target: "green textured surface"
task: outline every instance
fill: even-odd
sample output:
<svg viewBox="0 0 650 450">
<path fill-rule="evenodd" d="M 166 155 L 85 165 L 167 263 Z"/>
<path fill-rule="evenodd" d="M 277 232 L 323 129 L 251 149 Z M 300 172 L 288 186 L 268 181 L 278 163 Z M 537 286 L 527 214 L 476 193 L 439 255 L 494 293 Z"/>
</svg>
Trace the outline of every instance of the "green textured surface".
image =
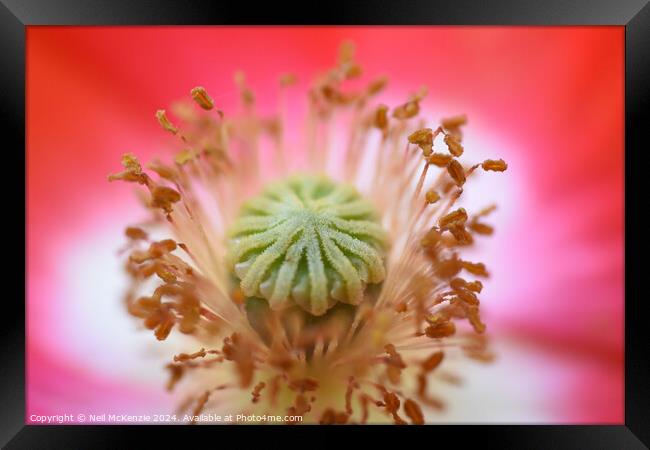
<svg viewBox="0 0 650 450">
<path fill-rule="evenodd" d="M 231 228 L 228 261 L 241 286 L 244 296 L 265 298 L 272 308 L 278 310 L 295 303 L 312 315 L 321 315 L 338 302 L 356 305 L 361 302 L 366 284 L 382 282 L 385 276 L 383 253 L 386 243 L 386 234 L 379 224 L 377 215 L 372 205 L 361 197 L 353 186 L 335 183 L 325 176 L 295 176 L 288 179 L 270 184 L 263 193 L 244 203 L 239 216 Z"/>
</svg>

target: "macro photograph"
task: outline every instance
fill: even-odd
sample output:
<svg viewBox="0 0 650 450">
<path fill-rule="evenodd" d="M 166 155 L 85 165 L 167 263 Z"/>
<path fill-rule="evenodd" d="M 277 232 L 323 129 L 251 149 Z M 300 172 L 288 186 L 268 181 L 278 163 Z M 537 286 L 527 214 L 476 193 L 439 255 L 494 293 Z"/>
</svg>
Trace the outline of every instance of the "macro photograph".
<svg viewBox="0 0 650 450">
<path fill-rule="evenodd" d="M 585 421 L 615 422 L 622 418 L 623 207 L 623 32 L 615 28 L 536 29 L 318 28 L 85 29 L 44 27 L 27 30 L 28 203 L 31 262 L 28 303 L 28 414 L 36 420 L 66 408 L 93 416 L 154 414 L 198 421 L 202 413 L 241 416 L 285 415 L 300 422 Z"/>
<path fill-rule="evenodd" d="M 629 130 L 632 50 L 648 55 L 625 22 L 514 23 L 457 24 L 395 23 L 292 24 L 196 23 L 190 18 L 151 23 L 114 19 L 87 22 L 42 8 L 22 30 L 23 91 L 11 88 L 24 106 L 15 127 L 25 144 L 25 262 L 24 311 L 17 318 L 21 340 L 5 344 L 21 354 L 24 376 L 12 398 L 21 403 L 18 421 L 25 427 L 7 448 L 32 448 L 25 433 L 40 433 L 39 443 L 64 430 L 101 429 L 101 433 L 120 433 L 123 424 L 182 429 L 260 425 L 307 430 L 326 425 L 350 425 L 354 428 L 405 425 L 567 426 L 593 439 L 627 439 L 618 448 L 643 448 L 647 386 L 630 396 L 648 362 L 628 367 L 628 351 L 648 353 L 641 311 L 627 309 L 643 300 L 628 285 L 626 242 L 629 183 L 629 146 L 641 143 Z M 637 12 L 648 23 L 650 10 L 641 3 L 627 6 L 630 21 Z M 3 7 L 22 20 L 22 5 Z M 85 6 L 74 10 L 95 17 Z"/>
</svg>

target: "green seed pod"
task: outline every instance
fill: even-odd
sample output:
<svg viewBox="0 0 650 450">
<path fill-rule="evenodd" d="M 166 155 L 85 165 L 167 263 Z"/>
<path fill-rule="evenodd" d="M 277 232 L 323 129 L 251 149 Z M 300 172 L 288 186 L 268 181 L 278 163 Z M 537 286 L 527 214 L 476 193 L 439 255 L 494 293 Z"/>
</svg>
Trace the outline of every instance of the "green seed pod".
<svg viewBox="0 0 650 450">
<path fill-rule="evenodd" d="M 270 184 L 261 194 L 245 203 L 231 229 L 228 262 L 239 281 L 245 297 L 259 297 L 267 300 L 272 309 L 277 310 L 296 304 L 308 313 L 318 316 L 324 314 L 338 302 L 356 305 L 362 301 L 366 285 L 382 282 L 385 276 L 383 254 L 386 244 L 386 234 L 380 225 L 373 206 L 361 197 L 353 186 L 336 183 L 324 176 L 296 176 Z"/>
</svg>

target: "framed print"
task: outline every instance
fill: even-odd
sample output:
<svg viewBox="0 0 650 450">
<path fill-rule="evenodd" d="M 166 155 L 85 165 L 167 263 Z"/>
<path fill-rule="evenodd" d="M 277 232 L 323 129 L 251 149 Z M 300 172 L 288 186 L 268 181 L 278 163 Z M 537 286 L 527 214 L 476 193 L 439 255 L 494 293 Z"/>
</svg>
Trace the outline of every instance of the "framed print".
<svg viewBox="0 0 650 450">
<path fill-rule="evenodd" d="M 468 436 L 514 448 L 645 448 L 648 442 L 648 352 L 641 275 L 645 245 L 642 177 L 649 71 L 647 52 L 650 9 L 642 0 L 614 4 L 579 2 L 453 3 L 395 1 L 381 7 L 333 2 L 317 14 L 298 7 L 287 17 L 279 5 L 255 7 L 232 3 L 178 2 L 2 2 L 3 111 L 12 146 L 5 151 L 7 174 L 26 178 L 5 182 L 7 197 L 20 203 L 14 186 L 25 186 L 24 213 L 8 216 L 8 244 L 25 237 L 24 288 L 6 298 L 2 441 L 9 448 L 123 447 L 135 433 L 185 441 L 195 433 L 230 433 L 247 438 L 248 426 L 307 439 L 328 424 L 338 433 L 390 435 L 421 432 L 458 439 Z"/>
</svg>

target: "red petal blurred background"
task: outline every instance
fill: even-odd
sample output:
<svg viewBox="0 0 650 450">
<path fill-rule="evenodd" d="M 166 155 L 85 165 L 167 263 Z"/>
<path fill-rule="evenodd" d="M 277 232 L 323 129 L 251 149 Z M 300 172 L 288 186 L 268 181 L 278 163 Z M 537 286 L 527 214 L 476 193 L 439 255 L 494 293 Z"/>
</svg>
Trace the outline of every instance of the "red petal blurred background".
<svg viewBox="0 0 650 450">
<path fill-rule="evenodd" d="M 457 113 L 468 113 L 467 146 L 471 155 L 504 157 L 510 170 L 498 178 L 482 177 L 479 203 L 499 202 L 496 236 L 482 245 L 481 254 L 494 273 L 483 296 L 489 330 L 496 340 L 499 357 L 492 367 L 481 368 L 448 397 L 474 406 L 450 413 L 454 421 L 589 423 L 623 423 L 623 268 L 624 29 L 619 27 L 28 27 L 27 32 L 27 290 L 27 422 L 37 421 L 32 415 L 74 413 L 164 413 L 170 409 L 160 357 L 174 354 L 162 348 L 152 355 L 150 333 L 142 333 L 123 310 L 120 299 L 123 282 L 118 254 L 124 225 L 143 217 L 129 185 L 107 183 L 106 175 L 119 169 L 119 157 L 128 150 L 145 160 L 154 155 L 166 155 L 167 138 L 154 118 L 154 111 L 188 95 L 192 86 L 205 86 L 225 113 L 236 108 L 238 95 L 232 80 L 235 70 L 244 70 L 262 111 L 274 111 L 278 77 L 287 71 L 297 74 L 300 81 L 288 106 L 298 112 L 309 80 L 334 62 L 341 41 L 353 40 L 366 78 L 385 73 L 392 81 L 381 102 L 394 105 L 423 84 L 430 88 L 423 108 L 432 122 Z"/>
</svg>

